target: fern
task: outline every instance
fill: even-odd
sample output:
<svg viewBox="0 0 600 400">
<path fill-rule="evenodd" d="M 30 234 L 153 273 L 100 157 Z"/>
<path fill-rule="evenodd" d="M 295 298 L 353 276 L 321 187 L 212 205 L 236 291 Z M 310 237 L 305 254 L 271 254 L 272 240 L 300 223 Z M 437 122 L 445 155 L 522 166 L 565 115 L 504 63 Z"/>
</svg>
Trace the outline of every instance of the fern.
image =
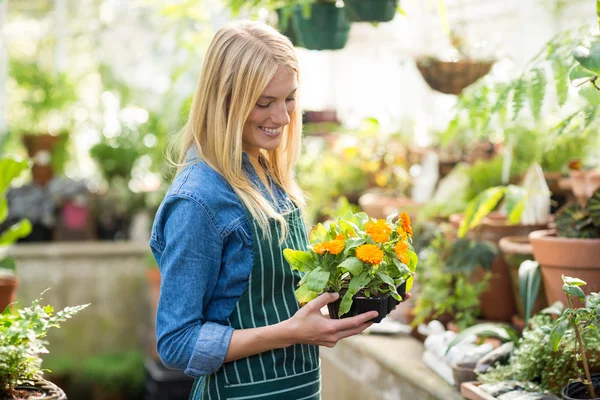
<svg viewBox="0 0 600 400">
<path fill-rule="evenodd" d="M 568 96 L 568 73 L 570 68 L 565 65 L 562 60 L 557 59 L 553 59 L 552 64 L 554 75 L 554 81 L 557 98 L 558 105 L 562 107 L 566 103 Z"/>
<path fill-rule="evenodd" d="M 524 106 L 528 87 L 528 83 L 523 76 L 518 79 L 514 87 L 513 95 L 512 100 L 512 113 L 513 111 L 512 121 L 516 120 L 520 112 Z"/>
<path fill-rule="evenodd" d="M 540 67 L 535 69 L 531 72 L 532 78 L 531 83 L 529 87 L 529 93 L 531 110 L 533 115 L 536 120 L 540 119 L 543 102 L 545 95 L 546 95 L 547 79 L 545 70 Z"/>
</svg>

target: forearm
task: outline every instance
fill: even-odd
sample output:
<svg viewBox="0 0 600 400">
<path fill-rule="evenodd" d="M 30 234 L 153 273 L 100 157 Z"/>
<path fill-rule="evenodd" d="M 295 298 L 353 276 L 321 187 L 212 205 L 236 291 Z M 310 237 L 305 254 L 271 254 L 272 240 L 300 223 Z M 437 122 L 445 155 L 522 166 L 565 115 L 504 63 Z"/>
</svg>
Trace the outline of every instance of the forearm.
<svg viewBox="0 0 600 400">
<path fill-rule="evenodd" d="M 290 333 L 285 320 L 283 322 L 273 325 L 258 328 L 244 329 L 238 329 L 233 332 L 228 350 L 224 362 L 230 362 L 274 349 L 287 347 L 294 344 L 295 340 Z"/>
</svg>

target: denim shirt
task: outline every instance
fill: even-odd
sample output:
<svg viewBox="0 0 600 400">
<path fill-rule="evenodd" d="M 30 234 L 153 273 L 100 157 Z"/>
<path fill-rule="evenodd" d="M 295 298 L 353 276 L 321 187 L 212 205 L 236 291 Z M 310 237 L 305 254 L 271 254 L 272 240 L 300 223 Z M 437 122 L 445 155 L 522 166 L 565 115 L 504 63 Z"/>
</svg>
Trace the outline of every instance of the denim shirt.
<svg viewBox="0 0 600 400">
<path fill-rule="evenodd" d="M 169 368 L 183 370 L 188 375 L 195 377 L 211 374 L 219 369 L 224 361 L 233 331 L 227 320 L 246 288 L 253 265 L 253 236 L 241 201 L 227 181 L 207 164 L 196 157 L 190 160 L 192 164 L 186 167 L 177 175 L 156 213 L 150 240 L 150 246 L 161 272 L 161 286 L 156 319 L 157 351 L 164 365 Z M 275 207 L 278 212 L 283 213 L 293 205 L 285 192 L 271 180 L 273 198 L 256 173 L 246 153 L 243 153 L 242 167 L 249 179 Z"/>
</svg>

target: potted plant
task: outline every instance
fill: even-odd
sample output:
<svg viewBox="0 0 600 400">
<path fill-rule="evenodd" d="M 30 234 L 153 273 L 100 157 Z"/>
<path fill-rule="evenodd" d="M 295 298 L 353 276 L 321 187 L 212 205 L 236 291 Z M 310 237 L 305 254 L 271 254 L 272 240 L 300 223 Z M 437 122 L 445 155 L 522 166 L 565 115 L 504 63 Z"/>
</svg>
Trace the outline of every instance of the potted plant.
<svg viewBox="0 0 600 400">
<path fill-rule="evenodd" d="M 25 219 L 21 219 L 20 221 L 7 224 L 0 232 L 0 309 L 3 310 L 11 303 L 15 301 L 16 290 L 18 283 L 15 271 L 16 267 L 14 258 L 5 256 L 6 249 L 20 238 L 25 237 L 31 233 L 31 225 L 29 221 Z M 17 178 L 24 170 L 28 169 L 28 162 L 24 160 L 20 161 L 10 158 L 2 158 L 0 161 L 0 224 L 6 223 L 8 215 L 8 206 L 6 197 L 6 193 L 13 179 Z"/>
<path fill-rule="evenodd" d="M 584 302 L 586 301 L 584 291 L 580 288 L 587 283 L 577 278 L 567 277 L 563 275 L 562 279 L 564 292 L 567 298 L 568 306 L 556 321 L 550 334 L 550 345 L 553 351 L 557 351 L 568 327 L 573 329 L 577 343 L 578 354 L 573 360 L 580 360 L 583 367 L 583 373 L 569 381 L 562 391 L 562 395 L 564 400 L 581 399 L 600 399 L 600 374 L 591 375 L 587 355 L 587 350 L 582 337 L 583 331 L 587 330 L 596 331 L 600 325 L 600 293 L 593 293 L 590 298 L 588 307 L 576 308 L 572 298 L 577 298 Z"/>
<path fill-rule="evenodd" d="M 341 318 L 372 310 L 378 311 L 379 315 L 373 322 L 380 322 L 401 300 L 405 292 L 410 290 L 418 258 L 412 247 L 412 229 L 408 215 L 404 213 L 394 222 L 397 213 L 392 214 L 385 220 L 370 219 L 366 213 L 347 213 L 327 229 L 321 224 L 315 225 L 310 234 L 310 244 L 307 251 L 284 249 L 284 256 L 292 268 L 304 273 L 295 296 L 302 305 L 324 292 L 340 292 L 340 299 L 328 306 L 331 318 Z"/>
<path fill-rule="evenodd" d="M 85 360 L 82 365 L 81 372 L 85 381 L 89 382 L 92 388 L 92 393 L 91 400 L 125 400 L 131 398 L 138 398 L 143 387 L 144 375 L 144 359 L 143 355 L 140 351 L 131 349 L 110 353 L 103 353 L 91 356 Z"/>
<path fill-rule="evenodd" d="M 83 305 L 68 307 L 55 313 L 53 308 L 49 305 L 44 306 L 40 305 L 41 298 L 32 301 L 32 305 L 12 314 L 8 308 L 0 316 L 0 366 L 0 399 L 18 399 L 45 398 L 42 396 L 54 396 L 53 399 L 66 399 L 64 392 L 54 384 L 43 379 L 41 366 L 42 362 L 40 354 L 49 352 L 45 347 L 48 343 L 43 339 L 51 327 L 60 327 L 59 325 L 89 305 Z"/>
<path fill-rule="evenodd" d="M 339 6 L 339 2 L 332 0 L 316 0 L 307 4 L 297 5 L 292 9 L 292 22 L 295 27 L 299 42 L 305 48 L 311 50 L 338 50 L 344 48 L 348 40 L 351 23 L 343 6 Z"/>
<path fill-rule="evenodd" d="M 27 184 L 19 187 L 11 188 L 6 195 L 9 207 L 9 214 L 6 222 L 11 224 L 19 220 L 26 219 L 31 222 L 31 233 L 23 237 L 18 241 L 27 242 L 42 242 L 51 241 L 56 223 L 56 209 L 54 200 L 47 186 L 42 186 L 34 184 Z"/>
<path fill-rule="evenodd" d="M 587 293 L 600 291 L 600 189 L 597 189 L 589 199 L 584 207 L 577 203 L 565 205 L 555 216 L 556 230 L 541 230 L 532 232 L 529 237 L 532 244 L 535 258 L 540 265 L 547 298 L 549 304 L 559 301 L 566 303 L 567 299 L 563 291 L 560 279 L 562 275 L 570 276 L 576 275 L 590 284 L 583 290 Z"/>
<path fill-rule="evenodd" d="M 11 59 L 9 67 L 11 79 L 15 81 L 14 97 L 11 102 L 12 106 L 8 115 L 8 123 L 10 131 L 20 136 L 33 163 L 32 170 L 33 181 L 39 185 L 45 185 L 51 180 L 55 173 L 63 171 L 68 153 L 68 130 L 71 123 L 71 119 L 69 107 L 74 104 L 77 99 L 75 87 L 64 73 L 52 72 L 46 70 L 33 61 Z"/>
</svg>

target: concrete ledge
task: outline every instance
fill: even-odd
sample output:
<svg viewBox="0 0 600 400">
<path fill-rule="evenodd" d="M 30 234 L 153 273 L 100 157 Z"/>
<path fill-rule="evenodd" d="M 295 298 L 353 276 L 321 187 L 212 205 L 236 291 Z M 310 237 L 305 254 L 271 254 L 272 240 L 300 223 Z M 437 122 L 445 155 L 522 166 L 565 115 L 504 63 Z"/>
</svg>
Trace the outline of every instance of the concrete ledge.
<svg viewBox="0 0 600 400">
<path fill-rule="evenodd" d="M 455 388 L 447 383 L 422 362 L 423 344 L 411 336 L 359 335 L 341 340 L 333 349 L 321 347 L 321 357 L 323 373 L 323 400 L 341 399 L 348 400 L 360 399 L 377 400 L 462 400 L 463 398 Z"/>
<path fill-rule="evenodd" d="M 106 255 L 112 256 L 121 255 L 144 255 L 150 253 L 150 248 L 148 244 L 133 242 L 117 242 L 103 241 L 91 242 L 83 241 L 81 242 L 53 242 L 45 244 L 33 243 L 22 243 L 15 245 L 8 249 L 8 255 L 15 257 L 22 258 L 57 257 L 84 256 L 88 256 L 92 257 Z"/>
</svg>

